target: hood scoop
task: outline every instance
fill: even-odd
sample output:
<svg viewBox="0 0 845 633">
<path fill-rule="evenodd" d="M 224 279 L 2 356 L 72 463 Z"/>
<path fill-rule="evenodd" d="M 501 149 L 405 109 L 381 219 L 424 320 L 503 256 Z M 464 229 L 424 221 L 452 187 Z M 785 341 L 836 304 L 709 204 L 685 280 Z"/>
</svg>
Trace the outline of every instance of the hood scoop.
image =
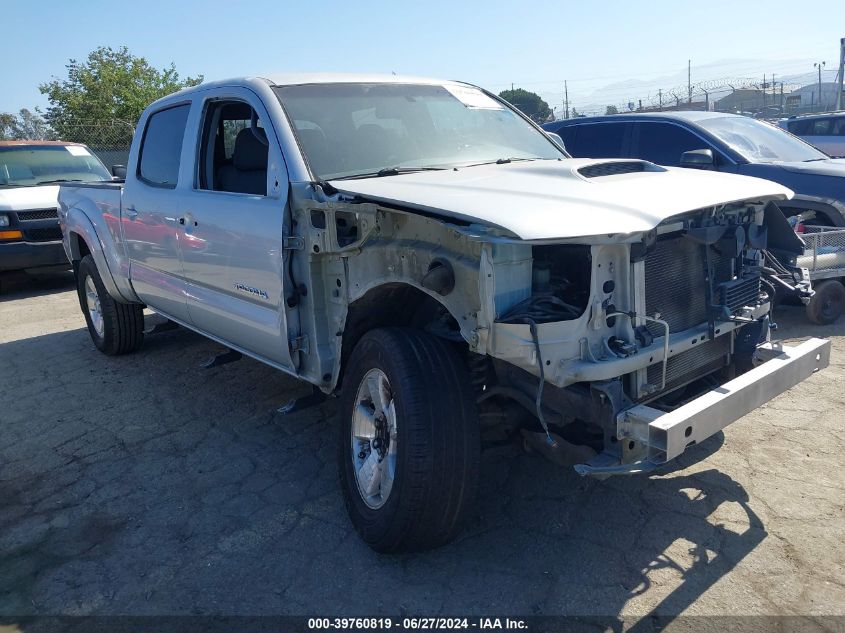
<svg viewBox="0 0 845 633">
<path fill-rule="evenodd" d="M 615 161 L 613 162 L 599 163 L 588 165 L 577 170 L 579 174 L 586 178 L 593 178 L 617 175 L 642 172 L 646 171 L 646 163 L 642 161 Z"/>
</svg>

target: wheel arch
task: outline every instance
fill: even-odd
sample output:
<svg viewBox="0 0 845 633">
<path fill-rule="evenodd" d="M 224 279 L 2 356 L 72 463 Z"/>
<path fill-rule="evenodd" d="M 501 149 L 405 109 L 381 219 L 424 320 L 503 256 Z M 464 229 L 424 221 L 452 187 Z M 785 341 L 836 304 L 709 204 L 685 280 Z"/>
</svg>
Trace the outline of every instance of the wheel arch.
<svg viewBox="0 0 845 633">
<path fill-rule="evenodd" d="M 118 248 L 107 228 L 102 230 L 106 232 L 107 243 L 105 243 L 94 224 L 86 213 L 77 207 L 70 207 L 67 212 L 65 220 L 65 227 L 68 256 L 76 272 L 83 257 L 90 254 L 94 260 L 107 292 L 117 301 L 124 303 L 142 303 L 135 294 L 128 279 L 128 268 L 121 265 Z M 115 269 L 121 271 L 122 275 L 115 277 Z M 110 265 L 109 257 L 115 261 Z M 107 249 L 115 251 L 108 254 Z"/>
<path fill-rule="evenodd" d="M 82 258 L 91 253 L 91 249 L 83 237 L 77 231 L 70 231 L 68 234 L 68 242 L 71 261 L 75 264 L 82 260 Z"/>
<path fill-rule="evenodd" d="M 427 331 L 458 345 L 467 346 L 466 342 L 461 334 L 460 319 L 450 310 L 448 305 L 424 289 L 405 282 L 392 282 L 372 287 L 349 305 L 342 337 L 339 372 L 335 387 L 340 388 L 348 359 L 357 341 L 369 331 L 384 327 L 409 327 Z"/>
</svg>

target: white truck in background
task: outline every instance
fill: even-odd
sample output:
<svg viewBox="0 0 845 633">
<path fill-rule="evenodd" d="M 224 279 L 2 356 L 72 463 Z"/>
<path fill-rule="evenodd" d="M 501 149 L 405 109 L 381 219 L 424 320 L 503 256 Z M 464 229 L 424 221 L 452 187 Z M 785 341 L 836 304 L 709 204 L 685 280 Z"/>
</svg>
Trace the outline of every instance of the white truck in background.
<svg viewBox="0 0 845 633">
<path fill-rule="evenodd" d="M 58 183 L 69 181 L 99 182 L 112 179 L 102 162 L 83 144 L 58 141 L 28 141 L 0 141 L 0 272 L 23 270 L 29 271 L 59 269 L 69 270 L 70 265 L 62 245 L 62 235 L 58 223 L 57 203 Z"/>
<path fill-rule="evenodd" d="M 107 355 L 134 352 L 143 343 L 143 306 L 229 347 L 228 360 L 244 353 L 312 384 L 320 394 L 339 395 L 338 454 L 341 484 L 351 520 L 365 541 L 381 552 L 437 547 L 455 537 L 472 504 L 479 474 L 481 419 L 542 433 L 548 453 L 572 464 L 580 474 L 603 477 L 654 470 L 828 364 L 830 343 L 816 338 L 791 348 L 770 342 L 772 282 L 762 260 L 765 250 L 795 250 L 795 237 L 776 205 L 792 192 L 769 181 L 715 173 L 665 168 L 640 160 L 572 159 L 530 120 L 490 93 L 464 83 L 392 76 L 304 75 L 220 81 L 184 90 L 151 104 L 141 117 L 128 162 L 126 183 L 64 184 L 58 196 L 65 248 L 76 272 L 81 306 L 94 344 Z"/>
</svg>

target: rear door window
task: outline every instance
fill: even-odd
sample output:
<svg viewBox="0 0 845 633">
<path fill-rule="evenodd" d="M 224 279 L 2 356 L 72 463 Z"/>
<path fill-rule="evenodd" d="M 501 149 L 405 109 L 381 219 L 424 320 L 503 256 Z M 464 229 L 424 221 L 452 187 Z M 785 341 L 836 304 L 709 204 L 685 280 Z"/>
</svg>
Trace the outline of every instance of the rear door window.
<svg viewBox="0 0 845 633">
<path fill-rule="evenodd" d="M 634 156 L 660 165 L 673 166 L 679 166 L 681 157 L 684 152 L 699 149 L 713 149 L 708 143 L 690 131 L 675 124 L 662 122 L 643 122 L 635 124 Z"/>
<path fill-rule="evenodd" d="M 190 104 L 184 104 L 156 112 L 150 116 L 147 122 L 141 147 L 138 171 L 138 177 L 149 184 L 162 187 L 175 188 L 178 178 L 182 146 Z"/>
<path fill-rule="evenodd" d="M 797 120 L 793 121 L 789 121 L 787 124 L 788 130 L 793 134 L 801 136 L 805 136 L 809 134 L 812 122 L 811 120 Z"/>
<path fill-rule="evenodd" d="M 814 120 L 809 135 L 814 136 L 823 136 L 831 134 L 832 120 L 828 118 L 823 118 Z"/>
<path fill-rule="evenodd" d="M 573 156 L 595 158 L 618 158 L 623 156 L 623 145 L 627 124 L 623 122 L 616 123 L 608 122 L 577 125 L 577 133 L 570 146 L 570 141 L 563 133 L 569 131 L 566 127 L 562 129 L 561 134 L 567 149 Z"/>
<path fill-rule="evenodd" d="M 788 128 L 791 133 L 801 136 L 825 136 L 835 134 L 837 118 L 819 117 L 821 118 L 810 118 L 801 120 L 791 121 L 788 124 Z"/>
</svg>

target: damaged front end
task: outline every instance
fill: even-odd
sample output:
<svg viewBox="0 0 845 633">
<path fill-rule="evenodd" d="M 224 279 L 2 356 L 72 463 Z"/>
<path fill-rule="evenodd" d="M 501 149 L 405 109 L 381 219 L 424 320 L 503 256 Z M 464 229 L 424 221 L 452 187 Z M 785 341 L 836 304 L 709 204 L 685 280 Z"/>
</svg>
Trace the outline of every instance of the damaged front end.
<svg viewBox="0 0 845 633">
<path fill-rule="evenodd" d="M 799 295 L 810 292 L 800 274 L 787 275 L 769 265 L 771 253 L 791 249 L 788 237 L 782 234 L 782 214 L 771 201 L 716 206 L 669 218 L 647 233 L 634 235 L 602 235 L 550 244 L 490 239 L 481 253 L 481 308 L 478 319 L 478 342 L 475 352 L 493 357 L 481 402 L 504 398 L 515 401 L 538 421 L 533 439 L 541 438 L 540 449 L 557 460 L 574 464 L 578 473 L 602 476 L 654 469 L 828 364 L 829 343 L 815 339 L 793 350 L 770 345 L 771 307 L 776 293 L 786 287 Z M 777 358 L 764 364 L 764 355 Z"/>
</svg>

